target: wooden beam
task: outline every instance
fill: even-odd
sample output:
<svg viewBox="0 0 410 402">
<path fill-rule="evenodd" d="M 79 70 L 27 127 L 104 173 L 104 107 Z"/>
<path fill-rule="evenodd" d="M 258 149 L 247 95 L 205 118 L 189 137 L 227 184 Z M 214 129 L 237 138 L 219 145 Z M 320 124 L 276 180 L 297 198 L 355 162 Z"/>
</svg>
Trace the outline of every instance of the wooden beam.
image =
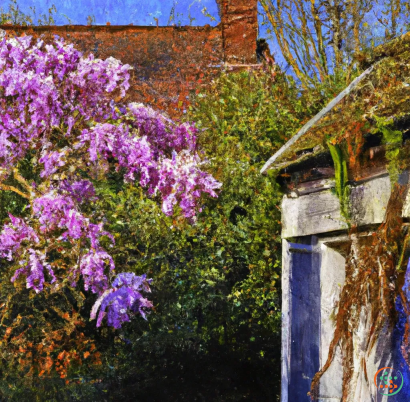
<svg viewBox="0 0 410 402">
<path fill-rule="evenodd" d="M 265 164 L 259 173 L 264 174 L 271 165 L 286 151 L 290 148 L 305 134 L 326 114 L 330 111 L 347 95 L 368 75 L 371 73 L 374 68 L 379 62 L 377 62 L 370 67 L 354 80 L 335 98 L 324 108 L 300 129 L 296 135 L 294 136 L 275 153 Z"/>
</svg>

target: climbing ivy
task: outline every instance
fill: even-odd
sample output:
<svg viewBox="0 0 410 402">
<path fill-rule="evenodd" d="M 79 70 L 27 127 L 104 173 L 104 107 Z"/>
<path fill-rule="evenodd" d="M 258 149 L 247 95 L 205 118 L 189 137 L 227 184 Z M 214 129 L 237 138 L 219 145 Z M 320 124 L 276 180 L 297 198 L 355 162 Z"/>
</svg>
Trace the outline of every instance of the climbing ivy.
<svg viewBox="0 0 410 402">
<path fill-rule="evenodd" d="M 348 179 L 348 175 L 347 162 L 343 155 L 343 151 L 340 145 L 334 145 L 329 141 L 328 145 L 334 165 L 335 171 L 335 189 L 339 199 L 340 203 L 342 215 L 346 220 L 350 225 L 348 206 L 349 206 L 349 190 L 347 186 Z"/>
<path fill-rule="evenodd" d="M 375 116 L 376 124 L 372 132 L 380 132 L 383 138 L 383 142 L 386 147 L 386 158 L 388 162 L 388 169 L 392 185 L 397 182 L 401 169 L 400 167 L 401 163 L 401 156 L 403 156 L 402 148 L 403 140 L 403 135 L 402 131 L 395 129 L 392 120 L 381 117 L 381 118 Z"/>
</svg>

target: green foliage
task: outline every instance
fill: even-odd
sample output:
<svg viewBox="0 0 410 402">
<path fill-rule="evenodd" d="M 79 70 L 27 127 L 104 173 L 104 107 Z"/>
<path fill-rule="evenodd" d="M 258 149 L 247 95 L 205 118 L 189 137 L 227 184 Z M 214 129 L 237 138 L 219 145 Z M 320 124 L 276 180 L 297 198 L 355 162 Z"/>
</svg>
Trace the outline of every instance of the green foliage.
<svg viewBox="0 0 410 402">
<path fill-rule="evenodd" d="M 4 10 L 2 6 L 0 9 L 0 25 L 5 24 L 11 24 L 27 26 L 28 25 L 32 25 L 33 22 L 31 17 L 21 12 L 18 5 L 17 0 L 10 0 L 8 5 L 8 9 Z"/>
<path fill-rule="evenodd" d="M 386 146 L 386 157 L 388 161 L 388 169 L 391 180 L 392 187 L 397 182 L 401 170 L 400 165 L 401 160 L 403 156 L 402 148 L 403 140 L 403 132 L 399 130 L 395 130 L 393 126 L 393 120 L 384 118 L 379 118 L 375 116 L 376 124 L 374 131 L 382 134 L 383 138 L 383 142 Z"/>
<path fill-rule="evenodd" d="M 3 7 L 0 7 L 0 25 L 5 24 L 9 24 L 25 26 L 37 25 L 40 26 L 54 25 L 55 23 L 53 15 L 57 12 L 56 8 L 53 3 L 48 10 L 48 14 L 43 14 L 37 15 L 35 7 L 30 7 L 31 11 L 31 15 L 23 13 L 19 8 L 17 0 L 10 0 L 7 9 L 3 9 Z"/>
<path fill-rule="evenodd" d="M 105 327 L 97 329 L 88 322 L 90 305 L 75 300 L 90 300 L 86 295 L 33 294 L 31 303 L 24 305 L 24 290 L 15 288 L 4 279 L 0 294 L 9 301 L 10 321 L 2 326 L 0 336 L 4 336 L 9 325 L 15 325 L 9 339 L 1 347 L 4 353 L 17 353 L 12 341 L 20 328 L 31 339 L 45 339 L 53 356 L 61 356 L 62 351 L 67 352 L 74 364 L 64 371 L 65 378 L 51 377 L 38 382 L 38 373 L 32 373 L 28 383 L 12 368 L 15 360 L 2 360 L 0 369 L 10 373 L 7 380 L 0 382 L 0 395 L 8 400 L 35 400 L 41 395 L 50 395 L 49 400 L 115 400 L 160 401 L 198 400 L 227 401 L 276 401 L 279 395 L 280 373 L 280 274 L 281 246 L 279 205 L 282 195 L 273 175 L 262 175 L 258 172 L 266 160 L 321 106 L 318 95 L 301 94 L 292 80 L 278 74 L 273 76 L 260 72 L 245 72 L 237 74 L 225 74 L 215 81 L 192 102 L 186 119 L 197 122 L 202 131 L 198 137 L 199 146 L 208 159 L 207 170 L 224 184 L 217 199 L 203 198 L 202 212 L 195 223 L 190 223 L 177 212 L 173 217 L 165 216 L 154 198 L 146 198 L 141 187 L 123 184 L 120 173 L 110 171 L 107 182 L 94 181 L 100 200 L 87 207 L 94 217 L 105 217 L 107 230 L 115 235 L 116 245 L 110 250 L 117 267 L 153 278 L 151 299 L 155 307 L 147 322 L 136 318 L 118 331 Z M 93 364 L 84 358 L 93 344 L 101 355 L 101 361 Z M 42 331 L 48 334 L 66 332 L 67 336 L 56 346 Z M 20 327 L 12 323 L 19 315 L 26 318 Z M 12 208 L 23 207 L 17 198 Z M 53 316 L 52 309 L 62 312 L 62 316 Z M 27 330 L 30 319 L 37 324 Z M 24 177 L 31 177 L 28 167 Z"/>
<path fill-rule="evenodd" d="M 291 77 L 275 72 L 271 75 L 255 72 L 244 72 L 234 75 L 225 74 L 209 88 L 210 93 L 199 94 L 194 114 L 198 116 L 198 123 L 214 133 L 209 144 L 201 143 L 212 155 L 221 140 L 229 146 L 230 140 L 241 141 L 244 153 L 249 153 L 252 164 L 264 162 L 286 141 L 292 137 L 300 126 L 322 108 L 323 104 L 329 93 L 336 90 L 324 84 L 316 90 L 301 92 L 299 87 Z M 191 113 L 195 108 L 191 106 Z"/>
<path fill-rule="evenodd" d="M 108 230 L 118 233 L 116 246 L 112 253 L 115 257 L 116 264 L 140 274 L 145 272 L 154 279 L 152 298 L 156 309 L 146 324 L 136 320 L 125 328 L 123 336 L 133 342 L 133 347 L 117 362 L 122 378 L 140 378 L 139 382 L 124 380 L 123 387 L 140 395 L 151 395 L 152 400 L 164 400 L 170 392 L 177 401 L 183 396 L 189 400 L 203 396 L 208 400 L 237 400 L 246 395 L 249 400 L 273 400 L 279 382 L 280 352 L 279 330 L 280 326 L 280 215 L 278 207 L 281 195 L 275 182 L 270 176 L 261 176 L 258 171 L 267 157 L 285 141 L 284 136 L 290 129 L 288 122 L 294 118 L 291 110 L 271 107 L 278 95 L 267 76 L 244 73 L 224 76 L 207 91 L 199 95 L 191 107 L 187 119 L 197 122 L 204 131 L 199 135 L 199 143 L 209 160 L 208 170 L 224 185 L 218 199 L 204 200 L 203 211 L 194 225 L 179 217 L 169 218 L 163 215 L 154 200 L 143 199 L 141 189 L 134 187 L 119 187 L 115 174 L 112 179 L 112 187 L 101 189 L 98 209 L 108 211 L 105 216 L 109 223 Z M 137 366 L 130 367 L 130 361 L 139 361 Z M 196 368 L 198 361 L 202 362 L 201 371 Z M 178 389 L 181 382 L 186 383 L 185 387 Z"/>
<path fill-rule="evenodd" d="M 329 142 L 328 145 L 334 165 L 335 171 L 335 188 L 340 202 L 342 214 L 348 222 L 348 186 L 347 188 L 348 176 L 347 161 L 343 154 L 343 151 L 339 145 L 334 145 Z"/>
<path fill-rule="evenodd" d="M 144 199 L 140 188 L 119 186 L 114 174 L 109 188 L 100 189 L 98 209 L 107 211 L 108 230 L 118 232 L 115 252 L 116 264 L 140 274 L 146 272 L 154 279 L 152 298 L 156 308 L 147 323 L 136 320 L 125 327 L 121 336 L 133 344 L 122 346 L 113 366 L 116 376 L 122 378 L 121 387 L 109 390 L 116 395 L 137 395 L 143 400 L 213 400 L 217 401 L 258 400 L 276 401 L 280 379 L 280 269 L 281 249 L 279 204 L 282 195 L 272 175 L 260 175 L 259 170 L 264 163 L 318 106 L 299 93 L 295 85 L 281 76 L 274 78 L 263 73 L 244 73 L 224 75 L 196 97 L 186 118 L 197 123 L 203 131 L 199 136 L 199 143 L 209 160 L 208 170 L 223 184 L 219 199 L 204 200 L 203 211 L 194 225 L 178 217 L 168 218 L 163 215 L 154 200 Z"/>
</svg>

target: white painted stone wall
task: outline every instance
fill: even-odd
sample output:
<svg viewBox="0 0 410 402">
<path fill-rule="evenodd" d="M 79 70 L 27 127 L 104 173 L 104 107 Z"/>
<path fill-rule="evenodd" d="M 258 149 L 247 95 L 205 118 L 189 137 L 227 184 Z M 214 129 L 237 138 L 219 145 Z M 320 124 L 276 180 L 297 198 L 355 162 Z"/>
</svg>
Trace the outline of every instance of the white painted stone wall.
<svg viewBox="0 0 410 402">
<path fill-rule="evenodd" d="M 331 248 L 333 241 L 343 241 L 342 235 L 338 237 L 320 239 L 319 245 L 321 256 L 320 284 L 321 294 L 321 333 L 320 356 L 320 367 L 323 367 L 327 360 L 330 343 L 332 339 L 335 326 L 335 318 L 337 310 L 337 304 L 339 300 L 339 295 L 345 279 L 345 258 L 337 251 Z M 336 355 L 332 364 L 326 373 L 323 375 L 319 390 L 319 402 L 335 402 L 341 400 L 342 392 L 342 364 L 340 348 L 338 348 Z"/>
<path fill-rule="evenodd" d="M 332 189 L 318 192 L 297 197 L 285 196 L 282 202 L 282 237 L 287 239 L 295 237 L 325 233 L 342 230 L 346 230 L 348 226 L 341 213 L 339 200 L 333 188 Z M 390 194 L 391 185 L 389 176 L 382 176 L 355 186 L 350 186 L 350 203 L 349 208 L 351 215 L 352 222 L 359 226 L 363 225 L 379 223 L 383 221 Z M 410 217 L 410 195 L 409 202 L 404 211 L 406 217 Z"/>
<path fill-rule="evenodd" d="M 311 246 L 320 257 L 317 263 L 320 267 L 320 347 L 319 356 L 320 368 L 324 365 L 327 358 L 329 345 L 332 339 L 335 325 L 334 318 L 340 293 L 345 277 L 345 257 L 339 246 L 347 241 L 347 224 L 341 214 L 339 201 L 334 190 L 325 189 L 321 191 L 300 196 L 285 196 L 282 203 L 283 270 L 282 279 L 282 388 L 281 402 L 304 402 L 289 400 L 288 393 L 293 385 L 289 381 L 289 371 L 292 363 L 291 346 L 292 338 L 290 331 L 292 320 L 298 319 L 292 313 L 291 272 L 298 267 L 292 267 L 291 244 L 302 242 L 306 243 L 310 235 Z M 354 373 L 352 381 L 352 391 L 347 402 L 385 402 L 389 399 L 378 394 L 373 383 L 374 373 L 380 368 L 389 365 L 392 361 L 390 342 L 390 335 L 387 330 L 378 344 L 374 347 L 369 356 L 365 356 L 369 381 L 365 380 L 362 362 L 365 347 L 364 342 L 370 329 L 368 315 L 369 309 L 364 308 L 362 315 L 362 322 L 359 329 L 354 335 L 355 354 L 354 363 Z M 349 208 L 352 220 L 359 228 L 382 223 L 391 191 L 390 178 L 386 175 L 350 187 L 350 203 Z M 341 354 L 339 350 L 330 368 L 322 377 L 319 390 L 319 402 L 334 402 L 342 400 L 342 367 Z M 406 197 L 403 215 L 406 219 L 410 217 L 410 192 Z M 309 401 L 308 396 L 304 400 Z"/>
</svg>

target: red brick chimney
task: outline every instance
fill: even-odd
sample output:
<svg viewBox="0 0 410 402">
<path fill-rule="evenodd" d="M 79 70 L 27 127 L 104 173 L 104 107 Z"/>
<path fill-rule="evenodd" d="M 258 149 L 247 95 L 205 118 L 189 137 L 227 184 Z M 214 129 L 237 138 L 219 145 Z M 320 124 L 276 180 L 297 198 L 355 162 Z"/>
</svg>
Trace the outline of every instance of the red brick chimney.
<svg viewBox="0 0 410 402">
<path fill-rule="evenodd" d="M 258 32 L 257 7 L 258 0 L 217 0 L 220 12 L 221 19 L 224 53 L 225 62 L 232 64 L 253 64 L 257 63 L 256 52 L 256 44 Z"/>
</svg>

